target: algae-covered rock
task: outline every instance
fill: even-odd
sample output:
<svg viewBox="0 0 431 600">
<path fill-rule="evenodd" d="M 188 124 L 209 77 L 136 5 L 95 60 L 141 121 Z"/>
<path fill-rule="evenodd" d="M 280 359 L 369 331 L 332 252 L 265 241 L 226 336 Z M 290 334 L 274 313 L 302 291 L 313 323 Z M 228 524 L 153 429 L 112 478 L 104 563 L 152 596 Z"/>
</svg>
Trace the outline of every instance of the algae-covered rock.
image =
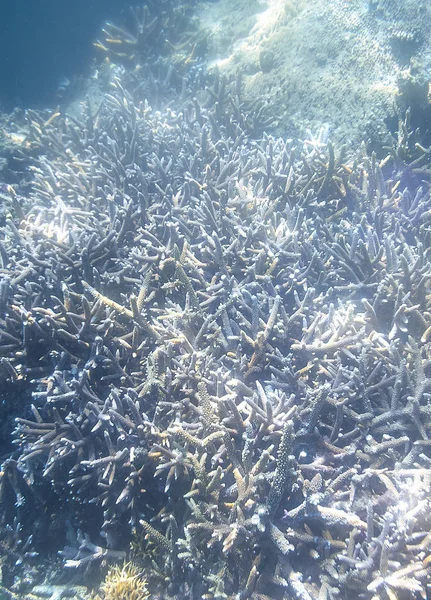
<svg viewBox="0 0 431 600">
<path fill-rule="evenodd" d="M 277 133 L 293 136 L 300 135 L 308 128 L 314 129 L 325 123 L 329 126 L 331 137 L 339 141 L 357 142 L 369 137 L 372 144 L 383 143 L 400 110 L 405 110 L 410 95 L 418 92 L 418 78 L 414 77 L 414 85 L 407 84 L 405 75 L 412 67 L 421 73 L 421 89 L 427 89 L 431 63 L 428 32 L 431 24 L 431 6 L 427 3 L 392 0 L 354 0 L 350 2 L 319 0 L 313 2 L 274 0 L 246 3 L 240 0 L 219 0 L 208 5 L 200 13 L 201 27 L 208 32 L 211 64 L 230 77 L 239 71 L 243 73 L 245 100 L 264 100 L 272 105 L 275 114 L 279 115 Z"/>
</svg>

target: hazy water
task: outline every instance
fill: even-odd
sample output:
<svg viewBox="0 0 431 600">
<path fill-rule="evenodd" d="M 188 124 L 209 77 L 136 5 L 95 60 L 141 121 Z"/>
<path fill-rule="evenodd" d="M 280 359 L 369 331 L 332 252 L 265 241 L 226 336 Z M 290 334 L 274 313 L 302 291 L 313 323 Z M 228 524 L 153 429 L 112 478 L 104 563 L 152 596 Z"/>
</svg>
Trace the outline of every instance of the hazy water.
<svg viewBox="0 0 431 600">
<path fill-rule="evenodd" d="M 0 7 L 0 107 L 10 109 L 17 105 L 25 108 L 55 105 L 55 98 L 58 85 L 66 78 L 89 73 L 91 65 L 91 59 L 94 54 L 92 45 L 103 22 L 108 19 L 118 19 L 128 3 L 121 0 L 74 0 L 70 3 L 63 0 L 3 0 Z"/>
</svg>

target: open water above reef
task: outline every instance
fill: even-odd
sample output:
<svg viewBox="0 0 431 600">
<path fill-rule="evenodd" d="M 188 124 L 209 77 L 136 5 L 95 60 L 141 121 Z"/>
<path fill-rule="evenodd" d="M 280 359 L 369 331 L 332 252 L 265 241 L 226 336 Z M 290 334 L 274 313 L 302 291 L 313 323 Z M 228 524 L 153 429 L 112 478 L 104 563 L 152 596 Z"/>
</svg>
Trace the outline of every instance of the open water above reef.
<svg viewBox="0 0 431 600">
<path fill-rule="evenodd" d="M 76 5 L 72 17 L 81 25 L 79 38 L 96 42 L 91 59 L 76 54 L 73 66 L 50 49 L 67 9 L 47 3 L 42 11 L 17 3 L 10 15 L 21 18 L 27 46 L 46 67 L 36 87 L 51 82 L 37 97 L 33 83 L 18 75 L 15 87 L 2 86 L 4 108 L 17 106 L 2 117 L 0 268 L 0 457 L 0 597 L 10 599 L 61 598 L 221 600 L 416 600 L 430 595 L 431 375 L 431 229 L 428 42 L 421 32 L 430 15 L 426 5 L 392 2 L 312 3 L 287 1 L 186 3 L 162 1 L 145 3 L 118 15 L 114 3 L 102 17 L 101 4 Z M 349 65 L 349 82 L 370 59 L 353 54 L 373 29 L 385 103 L 369 93 L 376 110 L 366 134 L 347 143 L 346 122 L 355 111 L 367 114 L 365 80 L 354 109 L 347 103 L 337 122 L 323 118 L 315 131 L 300 130 L 309 117 L 299 109 L 300 94 L 270 95 L 270 78 L 287 67 L 275 51 L 303 34 L 302 54 L 290 67 L 292 75 L 308 51 L 310 71 Z M 339 64 L 325 46 L 306 45 L 319 20 L 343 48 Z M 398 69 L 390 87 L 383 73 L 396 60 Z M 62 49 L 81 47 L 71 32 Z M 42 31 L 49 31 L 51 42 L 40 43 Z M 323 100 L 312 121 L 327 111 Z M 376 71 L 367 71 L 372 89 Z"/>
<path fill-rule="evenodd" d="M 5 110 L 11 110 L 17 106 L 24 108 L 43 108 L 56 105 L 66 83 L 75 78 L 88 77 L 92 67 L 92 44 L 105 20 L 120 18 L 127 10 L 127 6 L 119 0 L 76 0 L 72 2 L 60 2 L 53 0 L 34 2 L 27 0 L 4 1 L 1 6 L 0 35 L 0 106 Z"/>
</svg>

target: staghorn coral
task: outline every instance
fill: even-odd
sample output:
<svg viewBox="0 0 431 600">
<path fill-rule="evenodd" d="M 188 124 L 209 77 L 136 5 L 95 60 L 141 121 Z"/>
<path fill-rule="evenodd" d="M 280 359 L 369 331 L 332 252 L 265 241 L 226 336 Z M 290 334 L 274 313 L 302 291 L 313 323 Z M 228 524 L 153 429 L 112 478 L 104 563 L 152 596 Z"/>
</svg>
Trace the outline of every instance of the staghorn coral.
<svg viewBox="0 0 431 600">
<path fill-rule="evenodd" d="M 27 113 L 28 149 L 23 155 L 32 172 L 31 194 L 23 195 L 18 185 L 10 193 L 7 224 L 1 234 L 0 343 L 2 382 L 20 381 L 33 403 L 16 417 L 14 456 L 3 463 L 0 480 L 2 540 L 13 526 L 18 538 L 12 553 L 40 552 L 45 558 L 60 552 L 70 578 L 86 571 L 88 579 L 99 565 L 125 559 L 131 540 L 152 594 L 167 598 L 327 598 L 424 598 L 429 584 L 430 378 L 430 152 L 415 146 L 416 157 L 409 156 L 407 123 L 385 161 L 363 151 L 352 156 L 328 142 L 325 130 L 298 143 L 257 134 L 260 114 L 245 111 L 239 80 L 230 84 L 219 77 L 204 99 L 187 98 L 176 109 L 152 110 L 124 67 L 114 67 L 109 91 L 96 114 L 86 102 L 79 120 L 66 114 Z M 20 582 L 16 565 L 18 593 L 39 583 L 40 573 Z M 50 519 L 58 525 L 55 534 L 44 528 Z"/>
<path fill-rule="evenodd" d="M 151 100 L 153 107 L 166 101 L 168 96 L 174 96 L 182 93 L 186 80 L 190 86 L 195 78 L 205 80 L 203 60 L 206 53 L 207 36 L 200 31 L 195 2 L 164 1 L 148 2 L 129 9 L 129 17 L 122 27 L 108 21 L 101 30 L 101 39 L 94 44 L 104 61 L 100 64 L 102 76 L 105 70 L 113 63 L 126 65 L 130 76 L 134 76 L 136 88 L 145 89 L 146 98 Z"/>
<path fill-rule="evenodd" d="M 102 39 L 94 45 L 107 56 L 115 61 L 123 61 L 138 69 L 142 67 L 142 63 L 154 59 L 158 60 L 169 55 L 174 58 L 176 63 L 180 64 L 179 55 L 181 51 L 185 53 L 183 61 L 188 58 L 188 64 L 193 60 L 198 42 L 196 17 L 193 8 L 195 3 L 168 2 L 164 0 L 160 2 L 151 1 L 130 9 L 130 31 L 111 23 L 106 23 L 102 30 Z M 199 43 L 203 44 L 202 38 Z"/>
</svg>

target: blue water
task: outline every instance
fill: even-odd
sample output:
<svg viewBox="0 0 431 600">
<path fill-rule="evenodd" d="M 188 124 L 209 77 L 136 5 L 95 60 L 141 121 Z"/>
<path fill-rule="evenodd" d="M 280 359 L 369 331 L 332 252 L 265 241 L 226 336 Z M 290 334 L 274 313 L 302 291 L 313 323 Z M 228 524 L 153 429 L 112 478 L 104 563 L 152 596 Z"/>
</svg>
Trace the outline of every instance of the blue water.
<svg viewBox="0 0 431 600">
<path fill-rule="evenodd" d="M 119 19 L 127 5 L 121 0 L 75 0 L 71 3 L 60 0 L 5 0 L 0 8 L 0 107 L 9 110 L 16 106 L 24 108 L 42 108 L 55 105 L 57 89 L 62 79 L 90 73 L 93 53 L 93 43 L 103 22 L 110 19 Z"/>
</svg>

